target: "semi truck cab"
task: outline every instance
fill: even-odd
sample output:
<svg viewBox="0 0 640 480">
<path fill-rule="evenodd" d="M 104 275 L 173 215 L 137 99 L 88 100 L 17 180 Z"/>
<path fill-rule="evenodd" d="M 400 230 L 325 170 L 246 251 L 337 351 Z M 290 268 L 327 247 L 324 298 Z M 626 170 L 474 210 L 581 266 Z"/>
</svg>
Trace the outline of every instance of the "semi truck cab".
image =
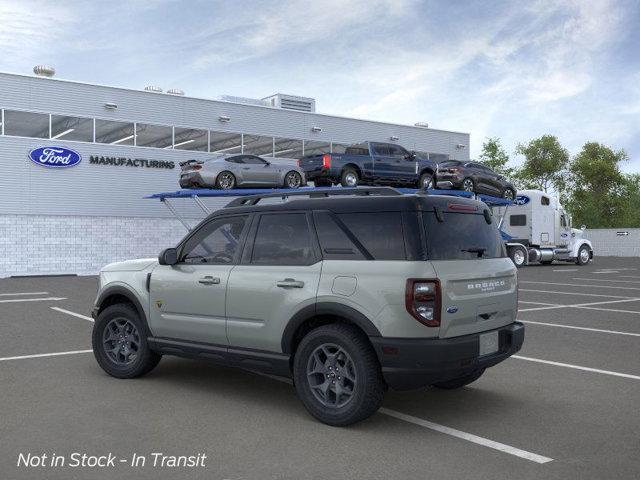
<svg viewBox="0 0 640 480">
<path fill-rule="evenodd" d="M 588 264 L 593 258 L 593 249 L 591 243 L 583 237 L 585 227 L 578 229 L 572 228 L 571 217 L 562 206 L 557 198 L 539 190 L 523 190 L 518 193 L 513 205 L 504 207 L 494 207 L 494 213 L 499 217 L 500 227 L 506 242 L 507 250 L 509 255 L 518 267 L 531 263 L 551 264 L 554 260 L 559 261 L 575 262 L 580 265 Z"/>
</svg>

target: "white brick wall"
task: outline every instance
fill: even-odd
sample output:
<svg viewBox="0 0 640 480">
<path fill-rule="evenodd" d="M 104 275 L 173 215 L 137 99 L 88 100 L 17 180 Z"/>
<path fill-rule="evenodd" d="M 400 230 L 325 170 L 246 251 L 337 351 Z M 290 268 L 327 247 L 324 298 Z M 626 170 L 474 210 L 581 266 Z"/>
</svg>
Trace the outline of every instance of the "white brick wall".
<svg viewBox="0 0 640 480">
<path fill-rule="evenodd" d="M 0 215 L 0 278 L 15 275 L 69 274 L 91 275 L 96 274 L 102 266 L 111 262 L 144 257 L 156 257 L 163 248 L 175 245 L 187 232 L 185 228 L 178 220 L 167 218 L 64 216 L 17 215 Z"/>
<path fill-rule="evenodd" d="M 595 256 L 640 257 L 640 229 L 636 228 L 620 228 L 616 229 L 587 229 L 584 237 L 592 242 Z M 621 234 L 625 232 L 629 235 Z"/>
</svg>

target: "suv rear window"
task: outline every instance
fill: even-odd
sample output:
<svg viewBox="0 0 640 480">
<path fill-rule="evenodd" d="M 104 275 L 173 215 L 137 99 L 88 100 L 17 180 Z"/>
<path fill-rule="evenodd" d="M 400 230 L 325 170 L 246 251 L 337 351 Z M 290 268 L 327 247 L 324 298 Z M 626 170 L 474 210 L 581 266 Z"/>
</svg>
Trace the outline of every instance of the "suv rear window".
<svg viewBox="0 0 640 480">
<path fill-rule="evenodd" d="M 477 250 L 483 249 L 481 258 L 498 258 L 505 257 L 506 253 L 502 239 L 495 223 L 487 224 L 483 214 L 448 212 L 442 212 L 443 222 L 439 222 L 433 212 L 425 212 L 423 216 L 427 242 L 427 252 L 429 260 L 456 260 L 475 259 L 479 258 Z"/>
</svg>

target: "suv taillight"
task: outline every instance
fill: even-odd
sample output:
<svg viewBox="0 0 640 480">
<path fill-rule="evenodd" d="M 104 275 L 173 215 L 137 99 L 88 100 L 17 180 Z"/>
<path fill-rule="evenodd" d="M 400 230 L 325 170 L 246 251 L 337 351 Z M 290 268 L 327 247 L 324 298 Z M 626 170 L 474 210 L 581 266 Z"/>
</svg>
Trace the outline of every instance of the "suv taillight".
<svg viewBox="0 0 640 480">
<path fill-rule="evenodd" d="M 327 169 L 331 167 L 331 155 L 329 154 L 324 154 L 322 158 L 323 164 L 323 168 L 325 168 Z"/>
<path fill-rule="evenodd" d="M 301 167 L 301 159 L 298 159 L 297 162 L 297 166 L 300 167 Z"/>
<path fill-rule="evenodd" d="M 406 285 L 405 301 L 407 311 L 417 320 L 423 324 L 430 327 L 435 327 L 440 326 L 441 300 L 440 284 L 438 280 L 424 279 L 408 279 Z"/>
</svg>

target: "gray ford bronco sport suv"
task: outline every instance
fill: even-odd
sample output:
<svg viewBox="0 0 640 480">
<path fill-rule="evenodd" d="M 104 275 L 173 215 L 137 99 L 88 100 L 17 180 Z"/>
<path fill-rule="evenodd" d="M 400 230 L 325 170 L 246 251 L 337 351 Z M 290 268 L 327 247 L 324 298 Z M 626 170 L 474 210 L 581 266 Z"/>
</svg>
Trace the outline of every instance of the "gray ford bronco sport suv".
<svg viewBox="0 0 640 480">
<path fill-rule="evenodd" d="M 164 250 L 158 259 L 133 260 L 108 265 L 100 272 L 98 293 L 94 309 L 93 351 L 100 366 L 111 376 L 130 379 L 150 372 L 165 354 L 212 360 L 220 363 L 292 378 L 298 395 L 310 414 L 328 425 L 345 426 L 367 418 L 380 408 L 386 388 L 402 390 L 430 386 L 447 389 L 459 388 L 478 379 L 486 369 L 502 361 L 522 348 L 525 327 L 517 321 L 517 270 L 507 255 L 492 216 L 484 203 L 472 199 L 424 194 L 404 195 L 389 187 L 289 193 L 287 202 L 262 201 L 282 194 L 240 197 L 200 222 L 176 247 Z"/>
</svg>

